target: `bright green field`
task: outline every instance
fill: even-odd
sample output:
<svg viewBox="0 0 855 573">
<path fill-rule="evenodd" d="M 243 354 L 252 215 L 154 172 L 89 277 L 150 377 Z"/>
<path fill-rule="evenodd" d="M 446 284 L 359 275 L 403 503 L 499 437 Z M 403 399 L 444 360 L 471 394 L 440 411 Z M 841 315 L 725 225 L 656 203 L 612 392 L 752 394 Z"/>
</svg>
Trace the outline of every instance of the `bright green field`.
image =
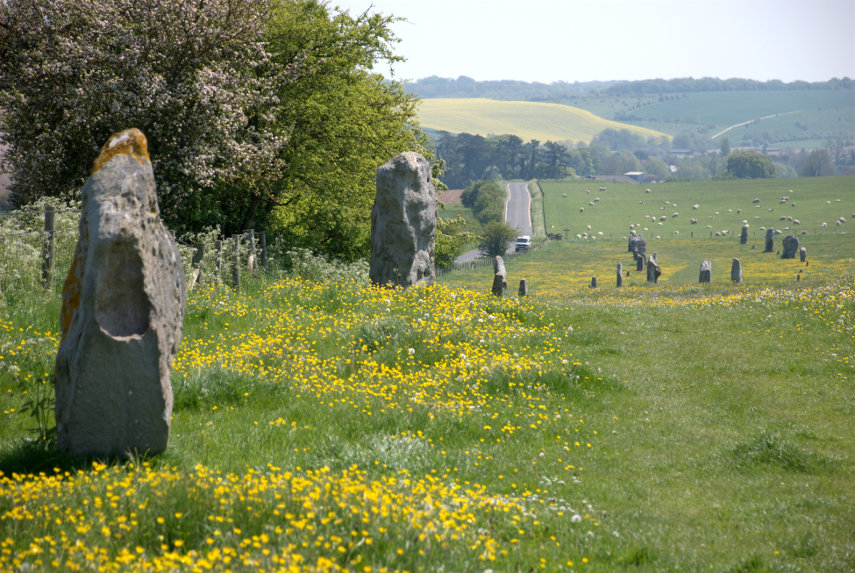
<svg viewBox="0 0 855 573">
<path fill-rule="evenodd" d="M 812 178 L 670 183 L 649 186 L 628 184 L 603 184 L 587 181 L 541 181 L 545 197 L 546 226 L 549 232 L 562 233 L 567 229 L 572 237 L 586 233 L 597 238 L 618 238 L 628 235 L 631 225 L 648 240 L 648 248 L 658 238 L 709 238 L 717 232 L 728 231 L 726 242 L 737 240 L 745 221 L 749 226 L 749 237 L 759 242 L 766 234 L 762 227 L 782 230 L 779 238 L 791 234 L 803 237 L 808 246 L 812 237 L 827 234 L 847 232 L 855 239 L 855 177 L 830 177 L 826 178 Z M 835 224 L 843 216 L 847 222 L 839 226 Z M 780 203 L 783 196 L 789 197 L 786 203 Z"/>
<path fill-rule="evenodd" d="M 418 117 L 421 126 L 435 130 L 457 133 L 479 134 L 483 136 L 491 135 L 514 134 L 525 140 L 588 142 L 598 133 L 608 128 L 627 129 L 646 137 L 666 135 L 660 132 L 603 119 L 585 110 L 558 104 L 527 102 L 513 102 L 473 98 L 469 99 L 455 98 L 435 98 L 421 100 Z"/>
</svg>

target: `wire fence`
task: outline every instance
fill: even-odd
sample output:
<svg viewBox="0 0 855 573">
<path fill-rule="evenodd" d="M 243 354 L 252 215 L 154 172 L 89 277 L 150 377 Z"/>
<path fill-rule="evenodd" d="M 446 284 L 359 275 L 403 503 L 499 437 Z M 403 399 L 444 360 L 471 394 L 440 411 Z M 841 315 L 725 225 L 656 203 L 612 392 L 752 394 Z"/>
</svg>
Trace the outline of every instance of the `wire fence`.
<svg viewBox="0 0 855 573">
<path fill-rule="evenodd" d="M 41 211 L 32 210 L 0 213 L 0 293 L 24 293 L 39 289 L 59 295 L 73 260 L 78 238 L 80 210 L 58 210 L 48 207 Z M 213 234 L 198 237 L 199 241 L 178 243 L 189 288 L 204 282 L 218 281 L 239 289 L 244 274 L 270 271 L 271 259 L 267 233 L 250 230 L 225 240 L 213 238 Z M 284 249 L 275 237 L 273 248 L 278 253 Z"/>
</svg>

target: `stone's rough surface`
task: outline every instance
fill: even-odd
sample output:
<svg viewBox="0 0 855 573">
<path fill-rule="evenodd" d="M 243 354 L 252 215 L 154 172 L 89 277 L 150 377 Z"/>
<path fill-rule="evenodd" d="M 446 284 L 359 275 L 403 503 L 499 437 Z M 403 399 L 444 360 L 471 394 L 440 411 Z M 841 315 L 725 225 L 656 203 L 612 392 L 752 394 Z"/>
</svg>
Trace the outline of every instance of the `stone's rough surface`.
<svg viewBox="0 0 855 573">
<path fill-rule="evenodd" d="M 791 235 L 783 238 L 783 252 L 780 258 L 787 259 L 794 259 L 799 248 L 799 241 L 797 237 Z"/>
<path fill-rule="evenodd" d="M 657 283 L 658 279 L 661 275 L 661 270 L 656 261 L 656 254 L 649 256 L 647 263 L 647 281 L 650 282 Z"/>
<path fill-rule="evenodd" d="M 764 252 L 773 252 L 774 248 L 774 237 L 775 233 L 774 229 L 770 228 L 766 230 L 765 243 L 765 247 Z"/>
<path fill-rule="evenodd" d="M 700 266 L 699 277 L 699 283 L 710 283 L 711 277 L 711 261 L 707 260 L 703 260 Z"/>
<path fill-rule="evenodd" d="M 742 228 L 740 238 L 740 244 L 746 244 L 748 240 L 749 225 L 745 224 Z"/>
<path fill-rule="evenodd" d="M 369 275 L 372 282 L 377 285 L 410 286 L 418 284 L 429 285 L 435 282 L 435 268 L 434 264 L 437 202 L 428 161 L 418 153 L 408 152 L 397 155 L 377 170 L 376 193 L 371 222 L 371 253 Z"/>
<path fill-rule="evenodd" d="M 743 277 L 743 272 L 740 259 L 734 257 L 732 261 L 731 276 L 731 280 L 736 283 L 741 284 Z"/>
<path fill-rule="evenodd" d="M 493 261 L 494 273 L 494 278 L 491 291 L 495 296 L 503 296 L 504 292 L 508 287 L 506 272 L 502 256 L 495 256 Z"/>
<path fill-rule="evenodd" d="M 64 287 L 61 317 L 62 338 L 56 360 L 56 417 L 59 448 L 74 455 L 119 456 L 162 452 L 167 446 L 173 402 L 169 373 L 182 336 L 185 295 L 185 277 L 177 246 L 160 219 L 154 179 L 144 134 L 134 129 L 115 134 L 105 145 L 91 175 L 82 189 L 83 202 L 76 253 Z"/>
</svg>

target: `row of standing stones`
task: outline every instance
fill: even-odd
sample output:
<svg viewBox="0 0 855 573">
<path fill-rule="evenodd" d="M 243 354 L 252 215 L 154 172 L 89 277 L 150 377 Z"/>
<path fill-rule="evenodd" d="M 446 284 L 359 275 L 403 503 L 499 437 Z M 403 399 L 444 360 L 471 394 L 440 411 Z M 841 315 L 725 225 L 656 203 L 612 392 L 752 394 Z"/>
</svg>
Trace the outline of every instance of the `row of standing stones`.
<svg viewBox="0 0 855 573">
<path fill-rule="evenodd" d="M 82 191 L 82 206 L 76 250 L 64 287 L 61 314 L 61 340 L 55 363 L 55 412 L 58 449 L 80 457 L 125 457 L 156 454 L 167 449 L 173 406 L 170 371 L 181 340 L 186 299 L 186 284 L 180 253 L 172 235 L 161 221 L 154 176 L 144 133 L 134 128 L 114 134 L 105 144 Z M 376 285 L 405 287 L 434 282 L 436 197 L 427 160 L 417 153 L 402 153 L 379 168 L 377 174 L 377 192 L 371 218 L 372 225 L 370 279 Z"/>
</svg>

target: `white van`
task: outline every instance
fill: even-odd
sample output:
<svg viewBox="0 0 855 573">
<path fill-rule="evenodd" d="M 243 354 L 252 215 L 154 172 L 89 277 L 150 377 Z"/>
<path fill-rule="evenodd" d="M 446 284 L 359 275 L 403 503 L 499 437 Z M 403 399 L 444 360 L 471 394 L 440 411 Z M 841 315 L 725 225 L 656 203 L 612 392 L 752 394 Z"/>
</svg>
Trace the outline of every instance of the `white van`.
<svg viewBox="0 0 855 573">
<path fill-rule="evenodd" d="M 520 252 L 527 251 L 531 245 L 531 241 L 530 236 L 526 235 L 516 237 L 515 244 L 515 251 Z"/>
</svg>

